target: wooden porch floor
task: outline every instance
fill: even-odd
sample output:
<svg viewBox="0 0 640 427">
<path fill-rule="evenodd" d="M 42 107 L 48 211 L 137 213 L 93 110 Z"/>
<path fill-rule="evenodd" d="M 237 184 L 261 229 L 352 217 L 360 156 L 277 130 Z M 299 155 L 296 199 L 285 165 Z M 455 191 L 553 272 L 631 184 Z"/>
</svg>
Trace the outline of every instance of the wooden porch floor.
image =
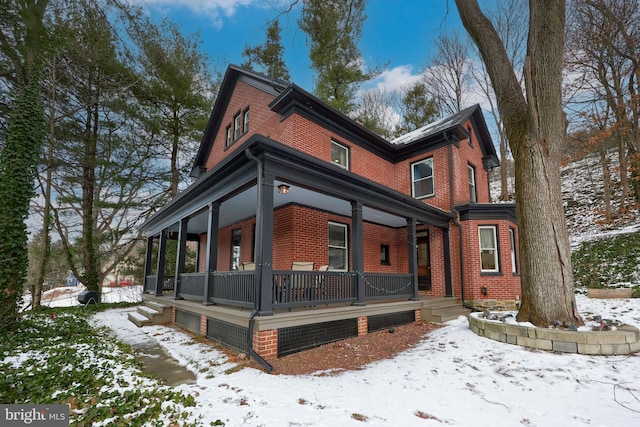
<svg viewBox="0 0 640 427">
<path fill-rule="evenodd" d="M 316 306 L 274 309 L 274 315 L 264 316 L 256 315 L 254 319 L 254 330 L 268 330 L 341 320 L 357 317 L 364 317 L 389 314 L 414 310 L 421 310 L 423 320 L 435 322 L 445 322 L 456 318 L 461 315 L 466 315 L 471 311 L 464 308 L 461 303 L 454 298 L 438 298 L 422 296 L 419 301 L 378 301 L 370 302 L 364 306 L 358 306 L 347 304 L 328 305 L 320 304 Z M 142 294 L 143 303 L 154 303 L 191 313 L 222 321 L 242 327 L 248 327 L 252 309 L 221 305 L 203 305 L 201 301 L 181 299 L 175 299 L 170 295 L 157 296 L 149 294 Z"/>
</svg>

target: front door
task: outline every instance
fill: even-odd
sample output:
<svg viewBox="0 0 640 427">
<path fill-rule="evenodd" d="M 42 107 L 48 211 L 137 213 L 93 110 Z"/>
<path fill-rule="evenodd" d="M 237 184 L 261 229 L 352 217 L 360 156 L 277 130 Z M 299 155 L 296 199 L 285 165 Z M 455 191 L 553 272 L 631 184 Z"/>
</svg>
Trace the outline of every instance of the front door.
<svg viewBox="0 0 640 427">
<path fill-rule="evenodd" d="M 418 275 L 418 290 L 431 290 L 431 270 L 430 261 L 429 240 L 428 233 L 426 233 L 417 237 L 417 253 Z"/>
</svg>

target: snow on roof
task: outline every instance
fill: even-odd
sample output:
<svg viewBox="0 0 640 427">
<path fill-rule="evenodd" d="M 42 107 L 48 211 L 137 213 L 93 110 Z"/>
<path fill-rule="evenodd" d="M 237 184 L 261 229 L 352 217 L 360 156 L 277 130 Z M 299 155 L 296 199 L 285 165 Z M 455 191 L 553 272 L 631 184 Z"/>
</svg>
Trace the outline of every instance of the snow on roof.
<svg viewBox="0 0 640 427">
<path fill-rule="evenodd" d="M 479 107 L 475 105 L 464 109 L 455 114 L 424 126 L 392 140 L 391 143 L 398 145 L 408 144 L 427 137 L 437 134 L 461 124 Z"/>
</svg>

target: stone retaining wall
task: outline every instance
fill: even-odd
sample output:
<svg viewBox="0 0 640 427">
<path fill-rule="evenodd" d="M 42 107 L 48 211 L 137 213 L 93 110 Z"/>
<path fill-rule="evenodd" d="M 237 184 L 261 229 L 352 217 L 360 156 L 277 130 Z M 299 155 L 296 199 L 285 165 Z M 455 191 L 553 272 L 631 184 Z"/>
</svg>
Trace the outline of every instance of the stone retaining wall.
<svg viewBox="0 0 640 427">
<path fill-rule="evenodd" d="M 470 329 L 478 335 L 498 341 L 542 350 L 593 355 L 622 355 L 640 351 L 640 330 L 630 325 L 623 325 L 612 331 L 571 331 L 518 325 L 486 320 L 478 317 L 478 313 L 473 313 L 468 318 Z"/>
<path fill-rule="evenodd" d="M 603 299 L 608 298 L 631 298 L 634 289 L 630 288 L 614 288 L 610 289 L 604 288 L 591 288 L 587 290 L 588 298 L 599 298 Z"/>
</svg>

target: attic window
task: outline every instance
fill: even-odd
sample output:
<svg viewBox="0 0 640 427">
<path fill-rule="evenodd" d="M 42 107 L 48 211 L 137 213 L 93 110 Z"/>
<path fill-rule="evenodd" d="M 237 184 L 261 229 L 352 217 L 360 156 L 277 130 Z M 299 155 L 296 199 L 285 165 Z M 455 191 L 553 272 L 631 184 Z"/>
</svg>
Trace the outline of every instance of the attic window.
<svg viewBox="0 0 640 427">
<path fill-rule="evenodd" d="M 243 134 L 245 134 L 248 132 L 249 128 L 249 111 L 248 109 L 243 112 Z"/>
<path fill-rule="evenodd" d="M 472 139 L 471 133 L 472 134 L 471 130 L 471 126 L 467 126 L 468 138 L 468 140 L 469 146 L 473 146 Z"/>
<path fill-rule="evenodd" d="M 242 117 L 240 113 L 239 113 L 234 116 L 234 140 L 235 140 L 239 139 L 242 134 Z"/>
<path fill-rule="evenodd" d="M 233 135 L 231 126 L 230 125 L 226 127 L 226 145 L 227 147 L 231 145 L 233 141 Z"/>
</svg>

